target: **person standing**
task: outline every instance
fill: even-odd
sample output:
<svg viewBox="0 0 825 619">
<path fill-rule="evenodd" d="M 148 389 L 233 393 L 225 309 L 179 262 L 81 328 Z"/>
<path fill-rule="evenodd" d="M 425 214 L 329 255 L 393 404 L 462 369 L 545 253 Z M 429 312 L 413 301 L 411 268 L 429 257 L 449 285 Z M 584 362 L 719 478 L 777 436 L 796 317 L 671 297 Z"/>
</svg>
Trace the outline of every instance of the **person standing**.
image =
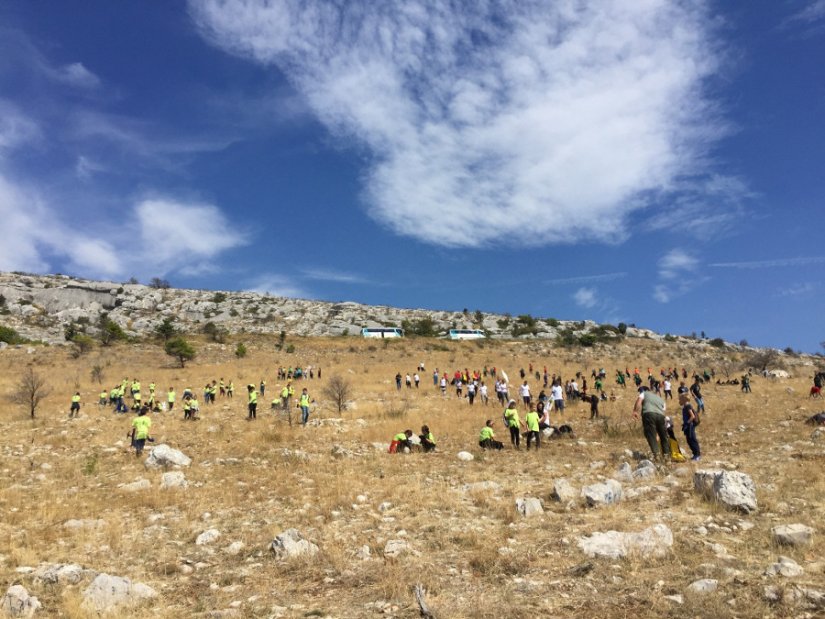
<svg viewBox="0 0 825 619">
<path fill-rule="evenodd" d="M 418 373 L 415 373 L 413 377 L 414 382 L 415 384 L 415 388 L 418 389 L 419 389 L 420 383 L 420 377 Z"/>
<path fill-rule="evenodd" d="M 639 396 L 634 403 L 633 414 L 637 419 L 640 411 L 644 435 L 655 460 L 659 458 L 666 459 L 670 451 L 670 444 L 666 426 L 665 403 L 659 396 L 650 391 L 648 387 L 640 387 Z M 661 457 L 657 441 L 657 435 L 661 446 Z"/>
<path fill-rule="evenodd" d="M 560 380 L 557 379 L 553 384 L 551 391 L 551 397 L 556 411 L 560 414 L 564 411 L 564 392 L 561 385 Z"/>
<path fill-rule="evenodd" d="M 79 416 L 80 409 L 81 405 L 80 406 L 81 397 L 79 391 L 73 395 L 71 399 L 70 412 L 69 417 L 75 417 Z"/>
<path fill-rule="evenodd" d="M 248 392 L 248 420 L 256 419 L 257 409 L 258 393 L 255 388 L 255 385 L 251 384 L 247 386 Z"/>
<path fill-rule="evenodd" d="M 467 395 L 469 403 L 472 407 L 476 394 L 476 383 L 472 381 L 467 384 Z"/>
<path fill-rule="evenodd" d="M 532 441 L 535 441 L 537 451 L 540 447 L 540 427 L 539 429 L 540 412 L 542 412 L 543 408 L 542 404 L 537 404 L 535 409 L 527 413 L 526 418 L 527 433 L 526 448 L 528 452 Z"/>
<path fill-rule="evenodd" d="M 136 457 L 140 457 L 143 451 L 147 439 L 149 439 L 150 428 L 152 423 L 150 418 L 147 415 L 147 408 L 145 407 L 140 409 L 137 416 L 132 421 L 131 439 L 132 445 L 135 449 L 135 453 Z"/>
<path fill-rule="evenodd" d="M 663 383 L 664 397 L 665 400 L 670 399 L 672 400 L 672 385 L 670 379 L 666 378 Z"/>
<path fill-rule="evenodd" d="M 486 384 L 482 381 L 479 389 L 479 393 L 481 400 L 486 407 L 489 401 L 488 394 L 488 388 Z"/>
<path fill-rule="evenodd" d="M 691 385 L 690 391 L 694 398 L 696 402 L 696 411 L 697 415 L 705 412 L 705 408 L 703 399 L 701 391 L 700 380 L 698 376 L 696 376 L 695 380 L 692 386 Z"/>
<path fill-rule="evenodd" d="M 527 381 L 525 380 L 519 389 L 520 395 L 524 404 L 525 408 L 529 411 L 531 404 L 531 395 L 529 386 Z"/>
<path fill-rule="evenodd" d="M 176 393 L 173 386 L 168 388 L 167 395 L 168 410 L 171 412 L 174 408 L 176 397 Z"/>
<path fill-rule="evenodd" d="M 696 436 L 696 427 L 699 423 L 699 419 L 693 407 L 687 394 L 682 394 L 679 399 L 679 402 L 682 406 L 682 418 L 683 422 L 682 429 L 689 447 L 693 455 L 691 460 L 696 462 L 700 461 L 701 457 L 700 445 Z"/>
<path fill-rule="evenodd" d="M 504 419 L 509 429 L 511 440 L 511 442 L 517 450 L 520 449 L 520 434 L 523 423 L 520 419 L 515 400 L 510 400 L 507 408 L 504 412 Z"/>
<path fill-rule="evenodd" d="M 398 391 L 402 390 L 401 389 L 402 380 L 402 376 L 399 371 L 395 377 L 396 386 Z"/>
<path fill-rule="evenodd" d="M 302 413 L 302 425 L 306 426 L 309 416 L 310 398 L 308 394 L 307 388 L 303 388 L 302 393 L 299 400 L 299 405 L 301 409 Z"/>
</svg>

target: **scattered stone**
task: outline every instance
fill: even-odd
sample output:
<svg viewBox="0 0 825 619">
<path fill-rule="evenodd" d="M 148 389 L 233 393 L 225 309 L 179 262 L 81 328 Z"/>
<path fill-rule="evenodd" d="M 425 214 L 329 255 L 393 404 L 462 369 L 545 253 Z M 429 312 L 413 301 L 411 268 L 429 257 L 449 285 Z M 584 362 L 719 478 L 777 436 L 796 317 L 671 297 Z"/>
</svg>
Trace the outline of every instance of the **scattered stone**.
<svg viewBox="0 0 825 619">
<path fill-rule="evenodd" d="M 718 470 L 699 470 L 694 473 L 694 488 L 708 500 L 715 500 L 729 508 L 747 513 L 757 511 L 756 487 L 751 477 L 744 473 L 734 471 Z"/>
<path fill-rule="evenodd" d="M 146 479 L 141 478 L 131 483 L 127 484 L 123 484 L 119 486 L 121 490 L 129 492 L 133 492 L 145 490 L 151 488 L 151 483 Z"/>
<path fill-rule="evenodd" d="M 538 498 L 518 498 L 516 501 L 516 508 L 519 514 L 523 517 L 530 517 L 540 515 L 544 512 L 541 502 Z"/>
<path fill-rule="evenodd" d="M 270 548 L 277 558 L 290 558 L 302 556 L 311 556 L 316 554 L 319 550 L 317 545 L 305 539 L 297 529 L 291 528 L 285 531 L 274 538 L 270 545 Z"/>
<path fill-rule="evenodd" d="M 638 462 L 635 470 L 633 471 L 632 476 L 634 480 L 643 479 L 655 476 L 657 471 L 654 463 L 649 460 L 645 459 Z"/>
<path fill-rule="evenodd" d="M 616 475 L 620 480 L 625 481 L 631 481 L 632 477 L 633 471 L 630 465 L 626 461 L 620 465 L 617 471 Z"/>
<path fill-rule="evenodd" d="M 185 467 L 191 465 L 191 459 L 180 451 L 165 444 L 161 444 L 156 446 L 152 449 L 144 463 L 145 467 L 150 468 L 169 468 L 174 466 Z"/>
<path fill-rule="evenodd" d="M 466 492 L 482 492 L 486 491 L 495 492 L 501 491 L 502 487 L 499 483 L 492 481 L 483 481 L 479 482 L 471 483 L 463 485 L 463 490 Z"/>
<path fill-rule="evenodd" d="M 457 455 L 458 459 L 462 461 L 468 462 L 474 460 L 474 457 L 472 453 L 465 451 L 460 451 Z"/>
<path fill-rule="evenodd" d="M 804 573 L 803 568 L 796 563 L 791 557 L 779 556 L 777 563 L 772 564 L 766 569 L 765 574 L 769 576 L 775 576 L 779 575 L 785 577 L 795 577 Z"/>
<path fill-rule="evenodd" d="M 224 549 L 226 553 L 232 556 L 236 556 L 241 553 L 245 545 L 242 541 L 234 541 Z"/>
<path fill-rule="evenodd" d="M 34 571 L 34 578 L 38 581 L 45 584 L 59 584 L 63 585 L 70 584 L 77 584 L 88 574 L 97 575 L 92 571 L 83 569 L 80 565 L 74 564 L 44 564 Z"/>
<path fill-rule="evenodd" d="M 673 537 L 670 528 L 663 524 L 658 524 L 641 531 L 628 533 L 615 531 L 593 533 L 590 537 L 580 537 L 578 543 L 583 552 L 591 557 L 613 558 L 613 559 L 626 557 L 630 554 L 637 554 L 643 557 L 660 557 L 666 555 L 669 549 L 673 544 Z"/>
<path fill-rule="evenodd" d="M 356 551 L 355 556 L 358 560 L 365 561 L 371 559 L 371 554 L 370 547 L 365 544 Z"/>
<path fill-rule="evenodd" d="M 696 594 L 708 594 L 716 591 L 718 587 L 718 580 L 714 579 L 702 579 L 695 581 L 688 586 L 689 591 Z"/>
<path fill-rule="evenodd" d="M 553 490 L 550 497 L 554 500 L 566 503 L 575 500 L 580 496 L 580 492 L 575 489 L 566 478 L 561 478 L 554 481 Z"/>
<path fill-rule="evenodd" d="M 83 593 L 84 605 L 99 612 L 108 611 L 120 605 L 136 603 L 148 599 L 157 597 L 157 591 L 142 583 L 134 583 L 129 579 L 100 573 Z"/>
<path fill-rule="evenodd" d="M 71 529 L 86 529 L 101 528 L 107 523 L 101 519 L 70 519 L 63 523 L 64 528 Z"/>
<path fill-rule="evenodd" d="M 337 444 L 333 446 L 331 452 L 332 456 L 337 459 L 346 458 L 350 458 L 355 456 L 354 452 L 345 448 Z"/>
<path fill-rule="evenodd" d="M 622 488 L 621 483 L 612 479 L 610 479 L 605 482 L 590 485 L 582 488 L 581 495 L 585 500 L 586 504 L 591 507 L 614 504 L 620 501 L 622 496 Z"/>
<path fill-rule="evenodd" d="M 205 545 L 209 545 L 221 537 L 220 531 L 216 529 L 210 529 L 205 531 L 198 535 L 195 541 L 195 544 L 201 546 Z"/>
<path fill-rule="evenodd" d="M 792 546 L 809 545 L 812 543 L 814 529 L 802 524 L 791 524 L 789 525 L 782 525 L 772 528 L 772 534 L 775 541 L 780 544 Z"/>
<path fill-rule="evenodd" d="M 161 482 L 161 489 L 172 489 L 179 488 L 184 489 L 188 486 L 188 482 L 185 477 L 183 471 L 171 471 L 162 473 Z"/>
<path fill-rule="evenodd" d="M 14 617 L 32 617 L 42 606 L 37 597 L 31 596 L 24 586 L 20 585 L 11 585 L 0 602 L 0 610 L 9 616 Z"/>
<path fill-rule="evenodd" d="M 668 595 L 664 596 L 665 599 L 680 605 L 683 604 L 684 600 L 683 596 L 680 594 L 676 594 L 674 595 Z"/>
<path fill-rule="evenodd" d="M 575 577 L 582 577 L 586 575 L 592 571 L 594 567 L 594 564 L 590 562 L 584 562 L 586 563 L 579 564 L 568 570 L 568 574 Z"/>
<path fill-rule="evenodd" d="M 392 504 L 392 503 L 388 501 L 384 501 L 378 505 L 378 511 L 381 512 L 385 512 L 391 509 L 393 505 Z"/>
</svg>

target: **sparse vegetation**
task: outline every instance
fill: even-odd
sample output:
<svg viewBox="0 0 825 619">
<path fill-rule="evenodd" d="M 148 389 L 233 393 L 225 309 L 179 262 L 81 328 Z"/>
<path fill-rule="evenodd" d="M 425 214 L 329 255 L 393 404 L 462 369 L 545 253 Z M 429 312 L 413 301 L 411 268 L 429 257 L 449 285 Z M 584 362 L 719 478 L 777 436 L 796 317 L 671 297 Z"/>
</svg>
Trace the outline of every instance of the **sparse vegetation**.
<svg viewBox="0 0 825 619">
<path fill-rule="evenodd" d="M 217 343 L 224 343 L 228 335 L 228 331 L 225 328 L 221 327 L 210 321 L 205 324 L 202 329 L 203 333 L 208 336 L 211 341 Z"/>
<path fill-rule="evenodd" d="M 13 401 L 26 409 L 29 414 L 31 419 L 34 419 L 37 411 L 43 399 L 47 397 L 50 392 L 45 379 L 30 367 L 24 371 L 19 380 L 13 395 Z"/>
<path fill-rule="evenodd" d="M 236 347 L 235 352 L 235 356 L 240 359 L 246 357 L 247 353 L 247 348 L 243 342 L 239 342 Z"/>
<path fill-rule="evenodd" d="M 346 409 L 348 401 L 352 399 L 352 385 L 350 381 L 339 375 L 332 375 L 329 379 L 323 390 L 323 394 L 333 403 L 339 415 Z"/>
<path fill-rule="evenodd" d="M 102 315 L 100 326 L 100 333 L 99 337 L 101 342 L 104 346 L 108 346 L 117 341 L 124 341 L 128 339 L 126 334 L 118 324 L 106 316 Z"/>
<path fill-rule="evenodd" d="M 424 318 L 413 320 L 406 320 L 402 321 L 401 326 L 405 333 L 409 337 L 434 337 L 438 335 L 438 331 L 435 322 L 429 317 L 424 317 Z"/>
<path fill-rule="evenodd" d="M 213 303 L 218 304 L 222 303 L 227 300 L 227 295 L 223 292 L 216 292 L 213 296 L 211 300 Z"/>
<path fill-rule="evenodd" d="M 196 352 L 193 346 L 188 341 L 181 337 L 176 337 L 166 342 L 165 351 L 167 355 L 177 358 L 181 368 L 185 368 L 185 363 L 195 358 Z"/>
<path fill-rule="evenodd" d="M 4 342 L 8 344 L 16 344 L 23 343 L 23 339 L 19 335 L 17 331 L 9 327 L 4 326 L 0 326 L 0 342 Z"/>
<path fill-rule="evenodd" d="M 150 280 L 149 287 L 156 289 L 168 289 L 172 286 L 168 280 L 157 277 L 154 277 Z"/>
<path fill-rule="evenodd" d="M 154 331 L 155 335 L 164 341 L 168 341 L 178 333 L 177 329 L 172 318 L 166 318 L 156 326 Z"/>
</svg>

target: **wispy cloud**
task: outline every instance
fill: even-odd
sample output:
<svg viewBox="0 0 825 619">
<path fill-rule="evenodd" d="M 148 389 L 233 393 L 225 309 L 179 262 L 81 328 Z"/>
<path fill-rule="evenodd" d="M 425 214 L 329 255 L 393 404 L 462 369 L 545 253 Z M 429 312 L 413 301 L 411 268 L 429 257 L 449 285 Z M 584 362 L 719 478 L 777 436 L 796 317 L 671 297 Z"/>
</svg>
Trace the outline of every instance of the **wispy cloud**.
<svg viewBox="0 0 825 619">
<path fill-rule="evenodd" d="M 341 283 L 362 284 L 369 283 L 369 280 L 360 275 L 324 268 L 304 268 L 300 271 L 305 278 L 313 280 Z"/>
<path fill-rule="evenodd" d="M 297 284 L 291 277 L 282 274 L 268 273 L 259 276 L 249 282 L 245 287 L 247 291 L 278 296 L 305 298 L 310 298 L 311 294 Z"/>
<path fill-rule="evenodd" d="M 561 284 L 595 283 L 600 282 L 611 281 L 623 278 L 627 276 L 627 272 L 616 272 L 610 273 L 584 276 L 580 276 L 564 278 L 560 278 L 545 280 L 544 283 L 552 285 Z"/>
<path fill-rule="evenodd" d="M 574 293 L 573 298 L 576 304 L 584 308 L 593 308 L 597 303 L 597 294 L 594 288 L 581 287 Z"/>
<path fill-rule="evenodd" d="M 812 23 L 825 19 L 825 0 L 813 0 L 806 3 L 804 7 L 793 14 L 788 18 L 787 22 L 801 22 Z"/>
<path fill-rule="evenodd" d="M 190 0 L 191 15 L 205 39 L 234 54 L 282 69 L 302 93 L 313 111 L 335 136 L 364 145 L 372 154 L 365 194 L 371 215 L 397 232 L 443 246 L 486 246 L 515 233 L 522 239 L 524 222 L 530 222 L 532 233 L 526 243 L 566 243 L 588 238 L 615 243 L 626 237 L 625 215 L 649 204 L 649 196 L 669 192 L 677 180 L 704 171 L 704 153 L 723 131 L 703 81 L 717 70 L 717 45 L 704 4 L 665 0 L 654 3 L 614 2 L 589 3 L 507 0 L 495 3 L 435 3 L 418 0 L 341 5 L 313 0 L 256 1 L 250 0 Z M 471 234 L 460 234 L 449 221 L 474 221 Z"/>
<path fill-rule="evenodd" d="M 674 298 L 685 295 L 699 283 L 708 279 L 696 273 L 700 262 L 693 255 L 680 248 L 675 248 L 661 257 L 658 263 L 658 274 L 660 282 L 654 286 L 653 298 L 660 303 L 667 303 Z"/>
<path fill-rule="evenodd" d="M 813 292 L 820 287 L 820 283 L 804 282 L 802 283 L 797 283 L 785 288 L 780 289 L 776 295 L 780 297 L 794 297 L 803 296 Z"/>
<path fill-rule="evenodd" d="M 754 261 L 728 262 L 712 263 L 708 266 L 719 268 L 750 269 L 755 269 L 785 267 L 794 267 L 825 263 L 825 256 L 816 256 L 812 257 L 804 257 L 777 259 Z"/>
<path fill-rule="evenodd" d="M 60 81 L 73 86 L 83 88 L 97 88 L 101 83 L 99 77 L 90 71 L 81 62 L 75 62 L 50 70 L 56 80 Z"/>
</svg>

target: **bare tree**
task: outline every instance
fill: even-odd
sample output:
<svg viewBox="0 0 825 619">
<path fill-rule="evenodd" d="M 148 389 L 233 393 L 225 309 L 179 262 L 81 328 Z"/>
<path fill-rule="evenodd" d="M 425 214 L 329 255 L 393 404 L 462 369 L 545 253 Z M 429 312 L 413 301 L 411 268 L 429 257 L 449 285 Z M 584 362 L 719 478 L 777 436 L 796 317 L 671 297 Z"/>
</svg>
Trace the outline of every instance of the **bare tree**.
<svg viewBox="0 0 825 619">
<path fill-rule="evenodd" d="M 347 408 L 347 402 L 351 399 L 352 391 L 352 387 L 350 382 L 346 379 L 338 375 L 333 375 L 328 381 L 322 392 L 325 396 L 333 401 L 337 408 L 339 415 Z"/>
<path fill-rule="evenodd" d="M 31 418 L 34 419 L 36 414 L 37 409 L 43 399 L 50 394 L 50 390 L 47 388 L 45 379 L 35 372 L 30 366 L 22 375 L 16 390 L 13 394 L 13 400 L 17 403 L 25 407 L 29 410 Z"/>
</svg>

